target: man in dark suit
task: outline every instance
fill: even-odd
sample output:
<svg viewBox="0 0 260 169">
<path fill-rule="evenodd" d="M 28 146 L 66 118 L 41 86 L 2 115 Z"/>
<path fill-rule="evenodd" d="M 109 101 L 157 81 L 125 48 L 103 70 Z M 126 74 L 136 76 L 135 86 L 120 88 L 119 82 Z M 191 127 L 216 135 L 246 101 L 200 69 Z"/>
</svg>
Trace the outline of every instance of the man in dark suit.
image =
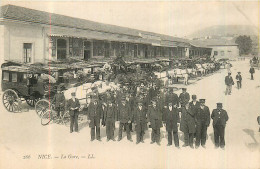
<svg viewBox="0 0 260 169">
<path fill-rule="evenodd" d="M 237 88 L 240 89 L 242 86 L 242 79 L 241 72 L 237 72 L 239 73 L 236 75 L 237 84 Z"/>
<path fill-rule="evenodd" d="M 125 97 L 122 97 L 122 100 L 120 105 L 119 106 L 118 112 L 119 118 L 119 123 L 120 121 L 119 128 L 118 140 L 119 142 L 122 138 L 122 131 L 124 126 L 126 128 L 127 138 L 130 142 L 134 141 L 131 139 L 131 135 L 129 127 L 129 123 L 130 124 L 132 119 L 132 115 L 130 109 L 130 108 L 126 103 Z"/>
<path fill-rule="evenodd" d="M 91 141 L 95 140 L 95 134 L 98 141 L 101 141 L 100 134 L 100 123 L 103 113 L 102 105 L 98 100 L 98 98 L 94 97 L 93 97 L 91 102 L 88 108 L 88 120 L 90 121 L 89 126 L 91 129 Z M 95 130 L 96 128 L 96 132 Z"/>
<path fill-rule="evenodd" d="M 151 144 L 155 143 L 156 142 L 159 146 L 160 144 L 160 129 L 162 126 L 162 113 L 157 105 L 157 102 L 154 98 L 152 101 L 152 106 L 149 106 L 148 109 L 148 125 L 150 125 L 152 129 L 151 138 Z"/>
<path fill-rule="evenodd" d="M 64 110 L 65 112 L 65 104 L 66 100 L 63 92 L 62 91 L 60 85 L 57 89 L 57 93 L 55 94 L 53 99 L 52 100 L 53 105 L 54 103 L 55 109 L 57 112 L 57 117 L 62 117 L 63 115 Z"/>
<path fill-rule="evenodd" d="M 182 88 L 182 92 L 179 96 L 179 101 L 181 105 L 181 107 L 185 107 L 186 104 L 189 103 L 190 97 L 189 93 L 188 93 L 186 88 Z"/>
<path fill-rule="evenodd" d="M 174 141 L 175 147 L 179 148 L 179 144 L 178 129 L 178 124 L 176 123 L 180 123 L 179 112 L 179 108 L 178 110 L 176 103 L 173 107 L 172 102 L 169 102 L 167 107 L 164 111 L 164 113 L 163 117 L 164 125 L 166 125 L 166 130 L 168 133 L 168 142 L 167 146 L 171 146 L 172 144 L 172 134 L 174 138 Z"/>
<path fill-rule="evenodd" d="M 111 140 L 115 141 L 114 136 L 115 120 L 116 116 L 115 118 L 115 113 L 116 109 L 111 100 L 112 99 L 108 99 L 107 101 L 108 105 L 106 107 L 104 114 L 104 121 L 106 128 L 107 141 Z"/>
<path fill-rule="evenodd" d="M 75 131 L 78 132 L 78 118 L 80 105 L 79 101 L 76 97 L 76 93 L 74 92 L 72 93 L 71 94 L 72 98 L 68 101 L 67 107 L 69 111 L 70 119 L 70 133 L 74 132 L 73 131 L 73 127 L 75 126 Z"/>
<path fill-rule="evenodd" d="M 200 107 L 200 103 L 197 101 L 197 96 L 196 95 L 192 95 L 192 100 L 189 104 L 190 107 L 193 112 L 193 114 L 196 114 L 198 109 Z"/>
<path fill-rule="evenodd" d="M 228 76 L 225 77 L 226 91 L 225 95 L 226 94 L 227 95 L 231 95 L 232 89 L 232 85 L 234 85 L 234 82 L 230 72 L 229 71 Z"/>
<path fill-rule="evenodd" d="M 136 127 L 135 126 L 136 130 L 136 144 L 139 144 L 140 142 L 144 143 L 144 140 L 143 139 L 145 131 L 147 118 L 147 114 L 143 106 L 142 100 L 139 99 L 137 100 L 138 106 L 134 108 L 134 123 Z"/>
<path fill-rule="evenodd" d="M 251 75 L 251 80 L 254 80 L 254 76 L 253 75 L 255 72 L 255 70 L 253 66 L 252 65 L 249 71 L 249 72 Z"/>
<path fill-rule="evenodd" d="M 194 149 L 193 142 L 195 130 L 195 115 L 193 111 L 191 109 L 188 102 L 187 101 L 185 106 L 181 108 L 181 116 L 180 129 L 184 134 L 184 143 L 183 147 L 189 146 Z"/>
<path fill-rule="evenodd" d="M 208 107 L 209 106 L 205 106 L 205 99 L 200 99 L 200 105 L 198 109 L 196 115 L 195 113 L 196 130 L 196 140 L 195 145 L 197 149 L 200 145 L 204 148 L 206 148 L 205 145 L 206 143 L 207 129 L 210 123 L 210 111 Z"/>
<path fill-rule="evenodd" d="M 176 106 L 179 107 L 179 98 L 177 94 L 173 92 L 173 88 L 169 88 L 167 93 L 165 97 L 165 105 L 168 106 L 168 103 L 171 102 L 173 106 L 174 105 L 178 105 Z"/>
<path fill-rule="evenodd" d="M 212 112 L 211 117 L 213 120 L 214 138 L 215 144 L 215 148 L 219 148 L 219 145 L 223 150 L 225 146 L 225 136 L 224 138 L 225 130 L 226 122 L 227 122 L 229 118 L 227 113 L 226 110 L 222 109 L 222 103 L 217 103 L 217 109 L 214 109 Z"/>
</svg>

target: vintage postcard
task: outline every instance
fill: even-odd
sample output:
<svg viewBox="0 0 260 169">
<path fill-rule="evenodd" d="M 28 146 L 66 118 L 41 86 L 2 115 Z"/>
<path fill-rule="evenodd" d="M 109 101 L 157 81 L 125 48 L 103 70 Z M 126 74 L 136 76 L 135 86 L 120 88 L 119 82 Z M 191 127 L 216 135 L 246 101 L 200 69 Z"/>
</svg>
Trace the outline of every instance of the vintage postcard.
<svg viewBox="0 0 260 169">
<path fill-rule="evenodd" d="M 0 4 L 0 62 L 1 66 L 0 117 L 0 169 L 7 169 L 132 169 L 163 169 L 167 168 L 188 169 L 256 169 L 260 168 L 260 51 L 259 46 L 260 18 L 260 1 L 254 1 L 46 1 L 14 1 L 2 0 Z"/>
</svg>

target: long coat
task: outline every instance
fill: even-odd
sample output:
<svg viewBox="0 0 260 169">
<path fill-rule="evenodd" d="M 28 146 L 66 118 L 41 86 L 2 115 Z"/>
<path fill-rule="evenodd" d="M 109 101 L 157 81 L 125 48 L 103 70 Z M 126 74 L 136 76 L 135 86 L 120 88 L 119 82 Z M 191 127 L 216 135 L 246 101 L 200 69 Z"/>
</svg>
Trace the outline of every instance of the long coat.
<svg viewBox="0 0 260 169">
<path fill-rule="evenodd" d="M 165 103 L 167 107 L 168 105 L 168 103 L 171 102 L 173 106 L 174 105 L 176 104 L 178 108 L 179 106 L 179 98 L 177 94 L 175 93 L 171 93 L 169 94 L 170 93 L 166 94 L 165 99 Z"/>
<path fill-rule="evenodd" d="M 228 121 L 229 118 L 227 113 L 226 110 L 222 109 L 214 109 L 212 112 L 211 117 L 213 120 L 213 126 L 217 124 L 218 120 L 220 122 L 219 124 L 223 126 L 225 126 L 227 121 Z"/>
<path fill-rule="evenodd" d="M 171 111 L 170 110 L 167 106 L 164 111 L 163 120 L 166 124 L 166 131 L 171 132 L 171 131 L 176 132 L 178 131 L 178 127 L 177 123 L 180 123 L 179 110 L 178 108 L 173 107 Z"/>
<path fill-rule="evenodd" d="M 74 102 L 73 99 L 69 99 L 67 104 L 67 108 L 69 111 L 70 116 L 74 116 L 79 114 L 79 111 L 80 105 L 79 101 L 76 97 Z M 78 108 L 74 110 L 72 110 L 70 109 L 73 108 Z"/>
<path fill-rule="evenodd" d="M 153 106 L 149 106 L 148 109 L 148 120 L 151 124 L 151 128 L 155 129 L 156 127 L 156 123 L 157 119 L 160 125 L 161 128 L 162 126 L 162 113 L 157 105 L 155 108 Z"/>
<path fill-rule="evenodd" d="M 234 85 L 234 82 L 232 76 L 226 76 L 225 79 L 225 84 L 229 86 Z"/>
<path fill-rule="evenodd" d="M 185 92 L 186 93 L 181 93 L 179 96 L 179 100 L 180 104 L 184 106 L 185 104 L 189 102 L 190 98 L 190 97 L 189 93 Z"/>
<path fill-rule="evenodd" d="M 194 112 L 190 109 L 191 108 L 187 109 L 184 107 L 182 108 L 181 109 L 181 115 L 180 130 L 185 133 L 186 132 L 191 133 L 195 133 L 196 128 L 195 127 L 195 114 L 192 113 Z"/>
<path fill-rule="evenodd" d="M 144 123 L 144 125 L 147 121 L 147 114 L 143 106 L 142 107 L 141 111 L 138 106 L 134 108 L 133 115 L 134 122 L 137 124 Z"/>
<path fill-rule="evenodd" d="M 208 107 L 206 106 L 204 106 L 204 108 L 199 107 L 197 113 L 196 112 L 195 117 L 196 125 L 204 125 L 209 126 L 210 122 L 210 111 Z"/>
<path fill-rule="evenodd" d="M 105 109 L 104 114 L 104 121 L 107 126 L 107 122 L 110 121 L 113 123 L 115 122 L 116 118 L 116 109 L 115 105 L 112 105 L 110 108 L 109 104 Z"/>
<path fill-rule="evenodd" d="M 197 100 L 194 106 L 194 104 L 192 100 L 189 104 L 190 107 L 193 112 L 193 114 L 196 114 L 200 106 L 200 104 Z"/>
<path fill-rule="evenodd" d="M 118 110 L 118 118 L 121 123 L 128 123 L 129 120 L 130 122 L 133 118 L 132 112 L 131 111 L 129 105 L 125 104 L 126 105 L 120 104 Z"/>
<path fill-rule="evenodd" d="M 88 119 L 90 120 L 89 127 L 92 128 L 96 126 L 100 126 L 100 121 L 103 115 L 103 109 L 101 104 L 99 103 L 98 102 L 95 106 L 93 102 L 91 102 L 88 108 Z M 96 123 L 95 125 L 95 121 L 96 119 Z"/>
<path fill-rule="evenodd" d="M 56 107 L 64 107 L 65 106 L 65 102 L 66 100 L 64 94 L 65 93 L 56 93 L 54 97 L 53 98 L 52 102 L 54 103 L 56 109 Z"/>
</svg>

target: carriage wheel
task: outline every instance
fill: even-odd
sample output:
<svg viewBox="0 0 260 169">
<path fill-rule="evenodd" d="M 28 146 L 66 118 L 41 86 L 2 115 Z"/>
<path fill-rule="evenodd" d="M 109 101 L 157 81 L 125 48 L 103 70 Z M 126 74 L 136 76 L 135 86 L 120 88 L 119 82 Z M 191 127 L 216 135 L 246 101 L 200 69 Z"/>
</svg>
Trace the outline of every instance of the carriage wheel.
<svg viewBox="0 0 260 169">
<path fill-rule="evenodd" d="M 34 107 L 35 105 L 39 100 L 39 98 L 32 98 L 34 99 L 30 98 L 28 98 L 27 97 L 26 102 L 29 106 Z"/>
<path fill-rule="evenodd" d="M 49 101 L 45 99 L 41 99 L 43 100 L 39 100 L 35 105 L 35 109 L 38 116 L 41 117 L 42 114 L 47 111 L 52 110 L 52 109 L 51 105 Z"/>
<path fill-rule="evenodd" d="M 17 112 L 21 109 L 20 105 L 21 103 L 21 99 L 20 99 L 15 91 L 11 89 L 7 89 L 9 90 L 6 90 L 3 94 L 2 98 L 3 104 L 6 110 L 10 112 Z"/>
<path fill-rule="evenodd" d="M 52 118 L 51 115 L 52 117 L 52 113 L 50 109 L 46 109 L 48 110 L 42 112 L 40 116 L 41 118 L 41 124 L 44 125 L 48 125 Z"/>
</svg>

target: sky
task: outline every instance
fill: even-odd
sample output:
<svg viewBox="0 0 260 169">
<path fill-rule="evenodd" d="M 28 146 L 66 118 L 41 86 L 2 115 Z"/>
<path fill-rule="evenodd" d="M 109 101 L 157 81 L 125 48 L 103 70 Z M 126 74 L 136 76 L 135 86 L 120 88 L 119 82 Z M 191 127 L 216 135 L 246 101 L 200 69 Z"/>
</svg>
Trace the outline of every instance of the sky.
<svg viewBox="0 0 260 169">
<path fill-rule="evenodd" d="M 208 27 L 218 25 L 251 25 L 259 29 L 260 25 L 260 1 L 239 1 L 241 2 L 233 1 L 226 2 L 222 1 L 142 1 L 110 1 L 112 2 L 104 1 L 27 1 L 12 1 L 0 0 L 0 5 L 12 4 L 29 8 L 75 17 L 109 24 L 127 27 L 179 37 L 185 37 L 198 30 Z"/>
</svg>

